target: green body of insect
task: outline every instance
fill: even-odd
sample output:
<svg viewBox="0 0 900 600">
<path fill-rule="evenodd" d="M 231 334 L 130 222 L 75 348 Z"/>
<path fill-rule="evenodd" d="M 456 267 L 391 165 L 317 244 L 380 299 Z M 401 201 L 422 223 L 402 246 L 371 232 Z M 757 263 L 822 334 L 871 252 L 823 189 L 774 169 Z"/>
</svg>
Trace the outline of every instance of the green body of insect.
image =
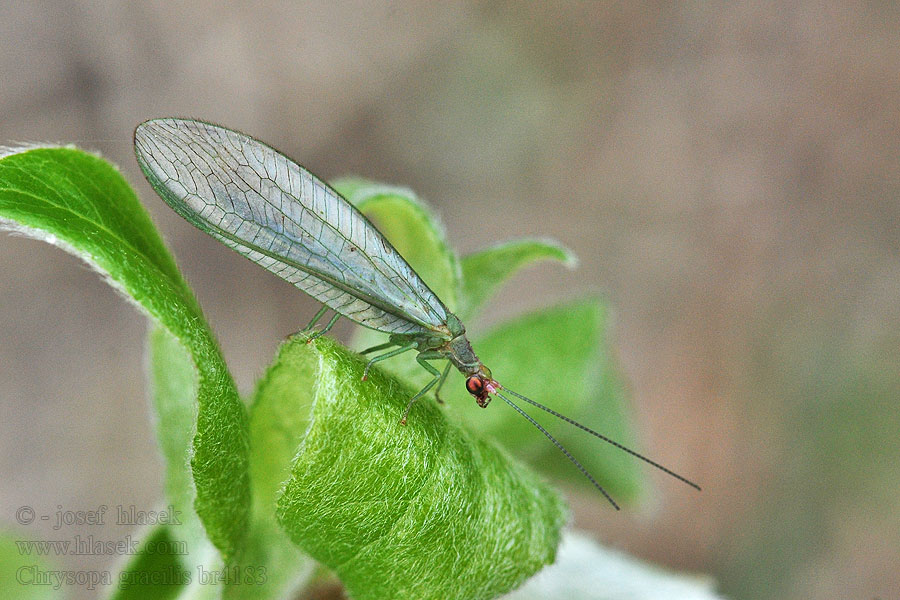
<svg viewBox="0 0 900 600">
<path fill-rule="evenodd" d="M 364 354 L 385 350 L 367 363 L 363 380 L 374 363 L 410 351 L 417 351 L 417 360 L 434 378 L 410 399 L 400 423 L 404 423 L 414 402 L 434 387 L 436 395 L 453 365 L 466 377 L 466 389 L 483 408 L 495 394 L 536 427 L 567 456 L 615 508 L 619 508 L 603 488 L 558 441 L 501 390 L 622 449 L 698 489 L 697 485 L 639 454 L 537 402 L 500 385 L 474 353 L 464 327 L 369 220 L 328 185 L 278 151 L 242 133 L 197 120 L 168 118 L 145 121 L 135 129 L 135 155 L 148 181 L 167 204 L 193 225 L 320 301 L 324 305 L 306 328 L 309 341 L 329 331 L 341 315 L 363 326 L 389 334 L 389 342 L 367 349 Z M 323 329 L 312 334 L 312 328 L 330 308 L 336 313 Z M 429 363 L 436 359 L 448 361 L 443 373 Z"/>
</svg>

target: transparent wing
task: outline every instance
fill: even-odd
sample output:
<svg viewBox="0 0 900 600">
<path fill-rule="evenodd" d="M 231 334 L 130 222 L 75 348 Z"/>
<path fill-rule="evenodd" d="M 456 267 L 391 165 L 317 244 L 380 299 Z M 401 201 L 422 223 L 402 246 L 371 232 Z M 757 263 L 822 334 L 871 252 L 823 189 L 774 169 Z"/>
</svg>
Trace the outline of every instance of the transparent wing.
<svg viewBox="0 0 900 600">
<path fill-rule="evenodd" d="M 157 119 L 140 124 L 135 131 L 135 150 L 139 164 L 156 192 L 186 220 L 351 320 L 371 328 L 390 333 L 426 333 L 449 336 L 446 322 L 448 310 L 385 238 L 357 209 L 301 166 L 270 147 L 239 132 L 195 120 Z"/>
</svg>

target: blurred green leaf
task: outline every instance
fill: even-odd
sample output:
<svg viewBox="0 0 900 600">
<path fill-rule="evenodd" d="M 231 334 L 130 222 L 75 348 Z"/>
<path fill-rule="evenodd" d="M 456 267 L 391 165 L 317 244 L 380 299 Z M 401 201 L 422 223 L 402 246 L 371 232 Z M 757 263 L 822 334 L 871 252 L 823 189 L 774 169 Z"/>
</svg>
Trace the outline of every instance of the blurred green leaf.
<svg viewBox="0 0 900 600">
<path fill-rule="evenodd" d="M 210 539 L 226 557 L 234 555 L 246 530 L 249 508 L 248 453 L 246 416 L 237 392 L 199 307 L 150 220 L 126 181 L 113 166 L 93 155 L 71 148 L 32 148 L 0 157 L 0 223 L 4 228 L 57 245 L 84 260 L 103 275 L 110 284 L 171 333 L 190 353 L 190 361 L 197 372 L 189 394 L 178 392 L 172 402 L 190 403 L 190 407 L 168 408 L 196 419 L 190 456 L 194 485 L 167 476 L 167 488 L 179 495 L 178 503 L 185 501 L 181 494 L 191 487 L 194 506 Z M 180 430 L 176 436 L 163 435 L 166 457 L 183 462 L 189 455 L 183 446 L 185 431 Z M 181 368 L 176 386 L 187 384 Z"/>
<path fill-rule="evenodd" d="M 552 562 L 567 511 L 561 499 L 535 475 L 497 449 L 449 423 L 433 403 L 417 403 L 410 414 L 408 427 L 398 421 L 413 390 L 375 368 L 362 383 L 363 360 L 325 337 L 308 346 L 299 335 L 285 343 L 257 392 L 257 403 L 278 402 L 286 395 L 293 406 L 302 393 L 315 395 L 308 429 L 290 466 L 290 477 L 278 502 L 278 518 L 293 540 L 318 560 L 335 570 L 353 598 L 443 598 L 490 598 L 514 588 L 542 566 Z M 292 434 L 286 436 L 284 450 L 297 439 Z M 281 473 L 285 467 L 272 464 L 269 471 Z"/>
<path fill-rule="evenodd" d="M 785 565 L 793 565 L 805 573 L 826 561 L 834 549 L 821 541 L 833 539 L 836 522 L 842 532 L 853 532 L 866 542 L 863 554 L 873 553 L 882 561 L 892 562 L 900 549 L 900 476 L 900 412 L 897 407 L 900 396 L 900 361 L 893 345 L 882 354 L 853 344 L 849 331 L 837 333 L 827 325 L 817 307 L 803 307 L 811 312 L 809 316 L 789 312 L 783 321 L 759 329 L 774 338 L 760 338 L 752 364 L 752 387 L 744 392 L 756 411 L 748 425 L 765 437 L 770 465 L 763 483 L 766 501 L 753 506 L 746 518 L 755 527 L 729 542 L 729 560 L 720 571 L 724 589 L 735 596 L 756 597 L 773 591 L 782 597 L 790 595 L 804 579 Z M 873 589 L 872 597 L 886 598 L 890 596 Z M 874 551 L 882 541 L 887 554 Z M 776 461 L 778 456 L 788 456 L 790 460 Z"/>
<path fill-rule="evenodd" d="M 573 269 L 577 264 L 577 259 L 572 252 L 554 240 L 520 239 L 507 242 L 464 256 L 461 263 L 462 273 L 462 288 L 460 296 L 458 315 L 464 319 L 473 316 L 507 279 L 524 266 L 540 260 L 558 260 Z"/>
<path fill-rule="evenodd" d="M 594 297 L 540 310 L 505 323 L 472 343 L 482 361 L 491 368 L 494 376 L 501 384 L 573 418 L 623 444 L 633 447 L 634 441 L 626 411 L 627 395 L 619 377 L 616 363 L 609 351 L 608 329 L 609 317 L 604 303 Z M 555 477 L 562 475 L 586 485 L 591 485 L 532 425 L 498 401 L 484 410 L 477 409 L 465 390 L 460 377 L 458 382 L 448 382 L 446 396 L 456 406 L 462 405 L 469 409 L 455 412 L 474 429 L 490 435 L 533 464 Z M 618 501 L 637 498 L 642 487 L 642 473 L 638 462 L 626 454 L 551 416 L 523 405 L 567 447 Z"/>
<path fill-rule="evenodd" d="M 38 584 L 49 571 L 55 570 L 59 567 L 52 564 L 35 550 L 26 549 L 33 539 L 33 534 L 28 536 L 10 531 L 0 530 L 0 598 L 14 598 L 18 600 L 57 600 L 65 597 L 64 588 Z M 27 544 L 23 548 L 18 544 Z"/>
<path fill-rule="evenodd" d="M 167 600 L 178 598 L 196 577 L 196 573 L 187 563 L 185 555 L 181 554 L 181 543 L 180 534 L 175 533 L 166 525 L 159 525 L 149 531 L 142 541 L 138 551 L 118 573 L 110 600 Z"/>
<path fill-rule="evenodd" d="M 357 204 L 352 200 L 362 188 L 385 186 L 386 185 L 363 178 L 352 176 L 345 176 L 329 181 L 329 185 L 343 197 L 355 205 Z"/>
</svg>

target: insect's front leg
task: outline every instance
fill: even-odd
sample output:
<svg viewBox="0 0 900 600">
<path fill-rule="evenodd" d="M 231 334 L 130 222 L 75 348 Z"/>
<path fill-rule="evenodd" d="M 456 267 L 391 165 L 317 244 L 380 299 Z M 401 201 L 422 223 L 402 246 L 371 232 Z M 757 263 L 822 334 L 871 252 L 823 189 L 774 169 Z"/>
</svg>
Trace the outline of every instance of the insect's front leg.
<svg viewBox="0 0 900 600">
<path fill-rule="evenodd" d="M 434 392 L 435 399 L 438 403 L 443 404 L 444 402 L 440 397 L 440 391 L 446 380 L 453 364 L 448 360 L 440 379 L 438 382 Z"/>
<path fill-rule="evenodd" d="M 309 336 L 306 342 L 308 344 L 312 342 L 312 341 L 330 331 L 337 321 L 340 319 L 341 315 L 336 313 L 323 329 Z"/>
<path fill-rule="evenodd" d="M 395 343 L 391 341 L 385 343 L 373 346 L 365 349 L 359 352 L 360 355 L 365 355 L 374 352 L 386 349 L 398 345 Z"/>
<path fill-rule="evenodd" d="M 314 315 L 312 319 L 301 331 L 306 332 L 312 330 L 315 325 L 327 311 L 329 306 L 323 305 L 318 312 Z"/>
<path fill-rule="evenodd" d="M 411 350 L 417 348 L 418 344 L 415 340 L 395 350 L 373 357 L 366 365 L 362 378 L 363 382 L 367 379 L 368 373 L 373 364 Z"/>
</svg>

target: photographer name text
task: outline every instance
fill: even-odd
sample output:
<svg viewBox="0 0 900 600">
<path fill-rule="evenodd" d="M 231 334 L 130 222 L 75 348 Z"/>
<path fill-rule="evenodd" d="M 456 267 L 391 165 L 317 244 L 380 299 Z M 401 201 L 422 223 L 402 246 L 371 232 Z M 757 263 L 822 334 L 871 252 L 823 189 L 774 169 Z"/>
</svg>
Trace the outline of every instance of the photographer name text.
<svg viewBox="0 0 900 600">
<path fill-rule="evenodd" d="M 107 505 L 100 505 L 96 509 L 86 510 L 68 510 L 59 505 L 54 513 L 38 515 L 31 506 L 22 506 L 16 512 L 16 521 L 22 525 L 29 525 L 37 520 L 52 522 L 52 529 L 57 530 L 69 526 L 101 526 L 109 524 L 139 526 L 168 525 L 181 525 L 181 511 L 176 510 L 172 504 L 162 510 L 142 510 L 133 505 L 118 505 L 111 507 Z"/>
</svg>

